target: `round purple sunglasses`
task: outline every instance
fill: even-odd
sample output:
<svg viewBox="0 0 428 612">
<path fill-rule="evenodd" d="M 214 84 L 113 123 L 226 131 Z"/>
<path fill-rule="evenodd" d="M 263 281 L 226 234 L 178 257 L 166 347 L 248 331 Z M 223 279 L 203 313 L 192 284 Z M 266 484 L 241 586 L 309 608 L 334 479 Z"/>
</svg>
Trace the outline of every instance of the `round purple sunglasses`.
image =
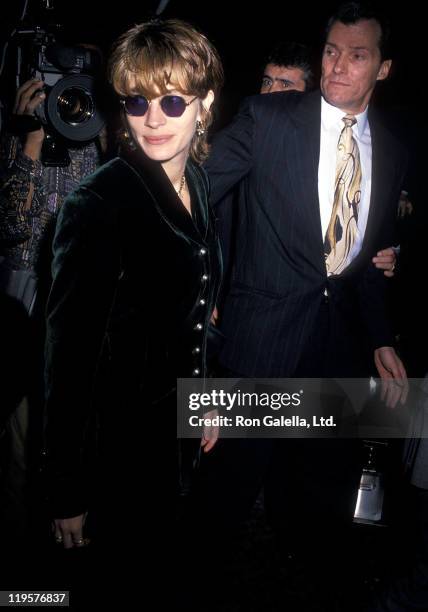
<svg viewBox="0 0 428 612">
<path fill-rule="evenodd" d="M 168 94 L 161 97 L 160 104 L 162 110 L 167 117 L 178 117 L 182 116 L 188 106 L 196 100 L 199 96 L 196 96 L 188 102 L 181 96 Z M 136 95 L 134 96 L 128 96 L 121 99 L 121 103 L 128 115 L 141 117 L 145 115 L 152 101 L 141 95 Z"/>
</svg>

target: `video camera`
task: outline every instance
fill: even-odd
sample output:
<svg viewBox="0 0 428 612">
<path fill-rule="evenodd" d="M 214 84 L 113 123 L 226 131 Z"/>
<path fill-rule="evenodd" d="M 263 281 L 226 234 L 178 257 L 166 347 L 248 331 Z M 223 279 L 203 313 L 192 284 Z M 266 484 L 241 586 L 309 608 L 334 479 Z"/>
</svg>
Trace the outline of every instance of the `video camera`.
<svg viewBox="0 0 428 612">
<path fill-rule="evenodd" d="M 36 110 L 36 115 L 48 132 L 59 136 L 68 141 L 79 143 L 91 141 L 98 135 L 104 125 L 97 101 L 98 90 L 95 76 L 101 67 L 101 58 L 98 49 L 84 46 L 68 46 L 57 42 L 55 32 L 37 26 L 32 29 L 19 32 L 22 36 L 21 51 L 18 62 L 18 81 L 20 85 L 30 78 L 36 78 L 44 82 L 45 102 Z"/>
</svg>

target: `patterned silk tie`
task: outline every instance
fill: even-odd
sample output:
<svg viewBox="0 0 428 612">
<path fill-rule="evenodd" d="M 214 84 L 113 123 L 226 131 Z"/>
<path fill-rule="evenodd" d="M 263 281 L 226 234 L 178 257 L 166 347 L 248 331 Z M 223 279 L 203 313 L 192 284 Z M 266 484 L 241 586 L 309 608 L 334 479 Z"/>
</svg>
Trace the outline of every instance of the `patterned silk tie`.
<svg viewBox="0 0 428 612">
<path fill-rule="evenodd" d="M 347 115 L 341 119 L 345 125 L 340 135 L 337 147 L 335 186 L 334 198 L 331 217 L 327 230 L 324 243 L 325 259 L 327 274 L 340 274 L 346 266 L 348 256 L 354 243 L 357 231 L 358 215 L 358 210 L 361 194 L 361 170 L 360 157 L 358 145 L 353 135 L 352 127 L 356 122 L 355 116 Z"/>
</svg>

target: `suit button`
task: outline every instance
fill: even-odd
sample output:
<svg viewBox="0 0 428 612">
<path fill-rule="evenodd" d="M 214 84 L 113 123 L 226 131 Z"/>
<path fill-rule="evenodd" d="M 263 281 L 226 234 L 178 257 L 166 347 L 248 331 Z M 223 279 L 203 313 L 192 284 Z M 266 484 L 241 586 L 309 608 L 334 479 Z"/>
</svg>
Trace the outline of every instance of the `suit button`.
<svg viewBox="0 0 428 612">
<path fill-rule="evenodd" d="M 195 376 L 199 376 L 200 374 L 200 369 L 196 368 L 192 371 L 192 375 Z"/>
<path fill-rule="evenodd" d="M 201 323 L 197 323 L 194 328 L 197 331 L 201 331 L 203 329 L 203 325 Z"/>
<path fill-rule="evenodd" d="M 199 255 L 201 256 L 205 256 L 207 254 L 207 250 L 205 248 L 201 248 L 199 251 Z"/>
<path fill-rule="evenodd" d="M 201 350 L 202 349 L 198 346 L 196 346 L 192 351 L 193 354 L 199 354 Z"/>
<path fill-rule="evenodd" d="M 209 278 L 208 274 L 203 274 L 202 279 L 201 277 L 202 282 L 206 282 Z"/>
<path fill-rule="evenodd" d="M 203 306 L 206 304 L 206 300 L 204 299 L 200 299 L 199 303 L 202 307 Z"/>
</svg>

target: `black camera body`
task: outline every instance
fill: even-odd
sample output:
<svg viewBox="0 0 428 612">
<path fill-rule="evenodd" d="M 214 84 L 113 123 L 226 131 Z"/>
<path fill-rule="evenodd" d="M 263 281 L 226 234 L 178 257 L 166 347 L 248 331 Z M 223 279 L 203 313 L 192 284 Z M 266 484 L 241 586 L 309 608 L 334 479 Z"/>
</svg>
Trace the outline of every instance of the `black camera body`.
<svg viewBox="0 0 428 612">
<path fill-rule="evenodd" d="M 31 33 L 32 39 L 23 44 L 21 58 L 18 67 L 18 79 L 21 84 L 30 78 L 36 78 L 44 82 L 43 90 L 46 94 L 45 102 L 35 111 L 48 134 L 59 136 L 72 143 L 82 143 L 91 141 L 98 135 L 105 124 L 97 102 L 99 94 L 97 81 L 95 77 L 101 68 L 101 58 L 98 50 L 84 46 L 68 46 L 57 42 L 55 33 L 42 28 L 37 27 L 30 31 L 22 32 L 27 36 Z"/>
</svg>

